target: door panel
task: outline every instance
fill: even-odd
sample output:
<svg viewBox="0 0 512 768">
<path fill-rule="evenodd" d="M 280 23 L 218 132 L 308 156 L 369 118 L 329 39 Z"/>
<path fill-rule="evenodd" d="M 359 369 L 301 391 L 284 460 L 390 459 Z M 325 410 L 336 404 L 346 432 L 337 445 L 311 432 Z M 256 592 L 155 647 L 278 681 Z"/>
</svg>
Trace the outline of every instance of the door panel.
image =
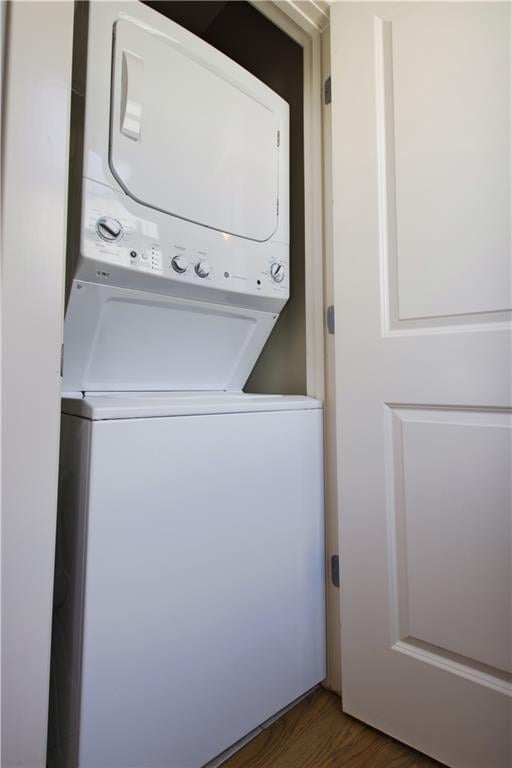
<svg viewBox="0 0 512 768">
<path fill-rule="evenodd" d="M 342 661 L 344 710 L 452 766 L 460 768 L 508 768 L 512 763 L 512 540 L 511 483 L 512 459 L 511 330 L 511 8 L 509 3 L 335 3 L 331 11 L 335 299 L 337 310 L 336 361 L 342 572 Z"/>
<path fill-rule="evenodd" d="M 379 73 L 390 82 L 385 85 L 393 97 L 395 163 L 387 171 L 396 174 L 396 206 L 399 307 L 399 318 L 414 318 L 498 311 L 511 308 L 509 274 L 510 244 L 510 93 L 509 30 L 506 5 L 493 3 L 489 6 L 478 5 L 469 12 L 461 13 L 457 5 L 424 4 L 413 12 L 403 12 L 391 21 L 380 22 L 384 57 L 391 57 L 391 66 Z"/>
<path fill-rule="evenodd" d="M 465 663 L 474 667 L 479 662 L 494 666 L 497 672 L 512 672 L 512 635 L 509 617 L 510 586 L 512 575 L 510 565 L 510 487 L 507 464 L 512 420 L 507 413 L 427 408 L 402 408 L 390 408 L 393 437 L 391 456 L 393 464 L 394 502 L 391 508 L 397 543 L 395 562 L 390 564 L 396 578 L 398 619 L 396 641 L 409 639 L 437 646 L 437 653 L 452 652 L 466 657 Z"/>
</svg>

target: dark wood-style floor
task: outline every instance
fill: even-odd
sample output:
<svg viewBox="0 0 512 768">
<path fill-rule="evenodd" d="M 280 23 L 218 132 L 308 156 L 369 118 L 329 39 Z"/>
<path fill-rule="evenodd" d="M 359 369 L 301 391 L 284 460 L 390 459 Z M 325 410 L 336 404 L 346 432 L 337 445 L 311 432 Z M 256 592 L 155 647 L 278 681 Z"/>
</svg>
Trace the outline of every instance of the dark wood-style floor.
<svg viewBox="0 0 512 768">
<path fill-rule="evenodd" d="M 318 689 L 267 728 L 249 743 L 223 763 L 222 768 L 438 768 L 440 764 L 350 717 L 342 712 L 340 698 L 323 689 Z"/>
</svg>

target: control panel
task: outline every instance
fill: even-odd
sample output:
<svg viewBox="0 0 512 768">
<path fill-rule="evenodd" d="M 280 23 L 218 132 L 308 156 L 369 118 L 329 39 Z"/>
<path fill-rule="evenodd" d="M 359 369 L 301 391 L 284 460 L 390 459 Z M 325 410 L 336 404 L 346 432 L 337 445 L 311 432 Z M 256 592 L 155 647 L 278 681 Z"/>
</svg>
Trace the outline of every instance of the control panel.
<svg viewBox="0 0 512 768">
<path fill-rule="evenodd" d="M 289 248 L 287 243 L 251 241 L 214 230 L 155 211 L 144 210 L 145 215 L 151 213 L 151 219 L 140 217 L 138 205 L 137 215 L 132 209 L 133 205 L 125 195 L 122 199 L 114 190 L 85 179 L 82 255 L 102 263 L 97 275 L 109 279 L 108 265 L 121 267 L 136 274 L 141 272 L 180 283 L 219 289 L 245 294 L 260 295 L 287 300 L 289 288 L 288 265 Z"/>
</svg>

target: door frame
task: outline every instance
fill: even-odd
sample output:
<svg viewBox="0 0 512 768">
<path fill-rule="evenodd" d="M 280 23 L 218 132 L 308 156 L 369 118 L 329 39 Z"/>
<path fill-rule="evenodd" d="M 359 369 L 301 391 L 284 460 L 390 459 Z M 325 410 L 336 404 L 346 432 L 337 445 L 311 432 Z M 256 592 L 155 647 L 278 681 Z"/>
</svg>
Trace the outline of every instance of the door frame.
<svg viewBox="0 0 512 768">
<path fill-rule="evenodd" d="M 2 547 L 2 725 L 1 764 L 6 768 L 17 765 L 41 768 L 46 764 L 47 723 L 59 445 L 62 331 L 69 144 L 73 8 L 71 3 L 8 2 L 1 7 L 2 105 L 1 168 L 2 172 L 1 291 L 2 361 L 1 394 L 2 453 L 1 457 Z"/>
<path fill-rule="evenodd" d="M 336 475 L 336 436 L 333 337 L 327 333 L 325 318 L 327 306 L 332 303 L 332 245 L 330 144 L 330 110 L 323 97 L 324 82 L 330 72 L 330 52 L 329 3 L 324 0 L 248 0 L 269 20 L 302 47 L 304 71 L 304 176 L 305 261 L 306 365 L 307 394 L 324 402 L 325 502 L 327 653 L 327 676 L 324 686 L 341 694 L 340 589 L 333 584 L 331 577 L 331 558 L 339 553 L 338 532 L 339 528 Z"/>
</svg>

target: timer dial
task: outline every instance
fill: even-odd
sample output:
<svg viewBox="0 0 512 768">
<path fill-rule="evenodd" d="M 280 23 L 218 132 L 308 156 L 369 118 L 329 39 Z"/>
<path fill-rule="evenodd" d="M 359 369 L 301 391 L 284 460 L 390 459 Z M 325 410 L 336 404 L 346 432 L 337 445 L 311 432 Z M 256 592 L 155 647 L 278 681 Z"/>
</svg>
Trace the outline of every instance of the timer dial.
<svg viewBox="0 0 512 768">
<path fill-rule="evenodd" d="M 283 265 L 275 262 L 271 265 L 270 270 L 270 274 L 275 283 L 280 283 L 284 279 L 285 273 Z"/>
<path fill-rule="evenodd" d="M 108 242 L 116 242 L 123 236 L 123 228 L 120 222 L 113 217 L 103 216 L 96 222 L 96 229 L 99 236 L 104 240 Z"/>
<path fill-rule="evenodd" d="M 195 271 L 198 276 L 202 278 L 205 278 L 209 276 L 211 269 L 209 263 L 204 260 L 200 260 L 195 266 Z"/>
<path fill-rule="evenodd" d="M 176 272 L 181 274 L 185 273 L 188 267 L 188 261 L 186 257 L 182 254 L 177 254 L 172 258 L 171 263 L 173 268 Z"/>
</svg>

